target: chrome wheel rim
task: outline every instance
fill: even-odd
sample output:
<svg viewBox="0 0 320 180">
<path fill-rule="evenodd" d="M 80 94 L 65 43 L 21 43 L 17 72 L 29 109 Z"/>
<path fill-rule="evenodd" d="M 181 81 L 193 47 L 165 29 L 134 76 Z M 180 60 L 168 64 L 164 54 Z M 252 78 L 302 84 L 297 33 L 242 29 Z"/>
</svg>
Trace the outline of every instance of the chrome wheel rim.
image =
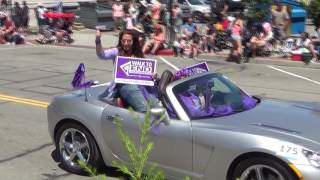
<svg viewBox="0 0 320 180">
<path fill-rule="evenodd" d="M 65 130 L 64 130 L 60 137 L 59 144 L 59 150 L 64 162 L 69 166 L 74 167 L 79 167 L 78 162 L 79 160 L 88 163 L 88 162 L 90 158 L 90 149 L 88 141 L 84 133 L 74 128 L 69 128 Z"/>
<path fill-rule="evenodd" d="M 249 167 L 241 174 L 240 179 L 241 180 L 285 180 L 285 178 L 281 174 L 279 171 L 272 167 L 267 165 L 263 165 L 257 164 L 259 165 L 254 165 Z"/>
</svg>

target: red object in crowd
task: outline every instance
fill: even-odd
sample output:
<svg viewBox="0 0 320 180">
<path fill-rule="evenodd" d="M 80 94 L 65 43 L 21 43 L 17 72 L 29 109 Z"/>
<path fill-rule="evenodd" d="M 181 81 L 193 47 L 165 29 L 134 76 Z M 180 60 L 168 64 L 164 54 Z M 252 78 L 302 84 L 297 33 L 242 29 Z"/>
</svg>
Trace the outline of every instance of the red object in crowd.
<svg viewBox="0 0 320 180">
<path fill-rule="evenodd" d="M 162 55 L 173 56 L 174 54 L 173 50 L 169 49 L 160 49 L 162 50 L 158 50 L 156 54 L 158 55 Z"/>
<path fill-rule="evenodd" d="M 42 15 L 48 18 L 56 19 L 63 18 L 74 18 L 76 15 L 73 13 L 69 13 L 53 12 L 49 12 L 45 13 Z"/>
<path fill-rule="evenodd" d="M 229 22 L 227 19 L 224 19 L 222 22 L 223 29 L 226 30 L 228 28 Z"/>
<path fill-rule="evenodd" d="M 293 53 L 291 57 L 292 61 L 302 61 L 302 54 L 300 53 Z"/>
</svg>

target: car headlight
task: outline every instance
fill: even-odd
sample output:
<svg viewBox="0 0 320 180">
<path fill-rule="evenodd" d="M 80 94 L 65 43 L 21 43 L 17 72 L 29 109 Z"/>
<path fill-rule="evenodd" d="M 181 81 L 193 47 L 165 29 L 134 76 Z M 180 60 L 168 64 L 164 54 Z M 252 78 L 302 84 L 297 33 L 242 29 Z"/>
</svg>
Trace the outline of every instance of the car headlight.
<svg viewBox="0 0 320 180">
<path fill-rule="evenodd" d="M 309 150 L 304 150 L 302 151 L 303 153 L 306 157 L 311 165 L 318 168 L 320 167 L 320 154 L 316 152 L 313 152 Z"/>
</svg>

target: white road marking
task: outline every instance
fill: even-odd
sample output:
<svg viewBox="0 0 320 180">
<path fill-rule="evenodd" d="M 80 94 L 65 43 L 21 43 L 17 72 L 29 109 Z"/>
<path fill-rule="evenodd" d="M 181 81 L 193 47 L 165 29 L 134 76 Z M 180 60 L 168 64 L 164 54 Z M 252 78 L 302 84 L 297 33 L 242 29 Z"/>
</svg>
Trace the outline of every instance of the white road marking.
<svg viewBox="0 0 320 180">
<path fill-rule="evenodd" d="M 0 51 L 11 50 L 16 50 L 27 49 L 31 49 L 35 47 L 35 46 L 30 45 L 26 46 L 22 45 L 9 45 L 7 46 L 2 46 L 0 49 Z"/>
<path fill-rule="evenodd" d="M 26 44 L 29 45 L 33 45 L 35 44 L 27 41 L 26 40 Z"/>
<path fill-rule="evenodd" d="M 171 67 L 176 70 L 178 70 L 180 69 L 168 61 L 164 58 L 160 56 L 158 57 L 164 62 Z"/>
<path fill-rule="evenodd" d="M 316 84 L 320 85 L 320 82 L 318 81 L 313 80 L 299 75 L 289 72 L 283 70 L 272 66 L 271 65 L 267 65 L 267 67 L 278 71 L 284 73 L 298 78 L 303 79 Z"/>
</svg>

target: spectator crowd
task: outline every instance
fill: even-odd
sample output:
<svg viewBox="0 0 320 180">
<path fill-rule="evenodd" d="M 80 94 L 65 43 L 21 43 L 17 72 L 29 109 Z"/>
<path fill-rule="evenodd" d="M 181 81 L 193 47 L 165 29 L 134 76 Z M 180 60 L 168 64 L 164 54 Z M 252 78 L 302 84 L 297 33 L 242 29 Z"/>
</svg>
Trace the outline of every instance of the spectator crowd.
<svg viewBox="0 0 320 180">
<path fill-rule="evenodd" d="M 17 2 L 14 3 L 14 7 L 9 10 L 8 5 L 6 0 L 1 0 L 0 3 L 0 44 L 23 44 L 24 42 L 24 37 L 27 32 L 28 28 L 29 20 L 29 8 L 27 5 L 26 1 L 23 1 L 22 6 Z"/>
<path fill-rule="evenodd" d="M 51 9 L 46 9 L 42 3 L 38 3 L 37 7 L 34 10 L 39 29 L 38 28 L 39 36 L 36 41 L 40 43 L 49 43 L 53 42 L 58 43 L 70 43 L 74 41 L 71 37 L 72 31 L 72 27 L 75 16 L 73 13 L 63 13 L 63 3 L 59 0 L 55 8 Z M 30 33 L 29 27 L 29 23 L 30 17 L 29 18 L 30 10 L 26 1 L 22 1 L 22 5 L 18 2 L 14 2 L 13 6 L 9 5 L 6 0 L 0 0 L 0 44 L 25 44 L 24 38 Z M 48 17 L 48 13 L 52 13 L 56 16 Z"/>
<path fill-rule="evenodd" d="M 118 34 L 120 29 L 130 29 L 139 32 L 144 54 L 145 53 L 157 54 L 159 50 L 167 48 L 170 44 L 174 52 L 174 56 L 197 58 L 200 53 L 208 53 L 213 54 L 224 49 L 230 49 L 228 60 L 246 61 L 257 56 L 265 56 L 274 53 L 280 54 L 286 57 L 293 53 L 299 51 L 304 54 L 307 53 L 311 56 L 308 63 L 316 62 L 319 58 L 317 49 L 320 44 L 320 31 L 318 27 L 315 36 L 311 36 L 305 32 L 301 32 L 301 36 L 292 43 L 292 39 L 288 37 L 287 33 L 290 21 L 290 17 L 287 11 L 280 2 L 275 2 L 273 11 L 272 9 L 271 19 L 264 22 L 255 22 L 251 19 L 247 18 L 241 11 L 232 16 L 228 15 L 229 2 L 226 0 L 212 0 L 211 6 L 212 18 L 206 20 L 206 24 L 195 23 L 194 19 L 191 17 L 183 19 L 182 10 L 179 3 L 174 3 L 171 10 L 171 18 L 166 5 L 161 5 L 160 0 L 149 1 L 130 1 L 128 5 L 123 3 L 119 0 L 116 0 L 112 7 L 114 22 L 115 20 L 115 34 Z M 173 42 L 168 41 L 168 24 L 174 25 L 175 38 Z"/>
<path fill-rule="evenodd" d="M 317 26 L 314 36 L 303 31 L 297 40 L 288 37 L 287 32 L 290 22 L 290 16 L 284 7 L 279 3 L 275 3 L 272 12 L 270 20 L 263 22 L 257 22 L 247 17 L 241 12 L 232 15 L 228 14 L 230 2 L 227 0 L 212 0 L 210 5 L 211 7 L 212 17 L 200 23 L 196 23 L 192 17 L 184 18 L 183 12 L 180 4 L 176 2 L 171 6 L 161 4 L 160 0 L 144 1 L 138 1 L 132 0 L 125 4 L 119 0 L 114 0 L 112 7 L 112 14 L 115 25 L 114 32 L 117 36 L 120 30 L 128 29 L 136 32 L 139 36 L 139 42 L 144 53 L 157 54 L 163 49 L 172 48 L 173 54 L 177 56 L 193 58 L 198 58 L 199 54 L 204 53 L 214 54 L 225 49 L 229 49 L 229 55 L 228 60 L 234 60 L 238 62 L 248 61 L 257 56 L 268 56 L 274 53 L 278 53 L 285 57 L 295 54 L 308 54 L 310 58 L 307 62 L 312 63 L 318 61 L 320 46 L 320 30 Z M 0 44 L 19 44 L 24 43 L 24 36 L 28 34 L 29 18 L 29 7 L 24 0 L 21 6 L 17 1 L 9 11 L 6 0 L 0 0 Z M 74 41 L 71 37 L 74 17 L 52 18 L 45 16 L 49 12 L 63 13 L 63 7 L 62 1 L 58 1 L 57 6 L 54 10 L 49 10 L 40 3 L 35 9 L 35 13 L 39 28 L 40 36 L 35 40 L 41 43 L 70 43 Z M 172 33 L 174 33 L 174 37 L 172 40 Z"/>
</svg>

